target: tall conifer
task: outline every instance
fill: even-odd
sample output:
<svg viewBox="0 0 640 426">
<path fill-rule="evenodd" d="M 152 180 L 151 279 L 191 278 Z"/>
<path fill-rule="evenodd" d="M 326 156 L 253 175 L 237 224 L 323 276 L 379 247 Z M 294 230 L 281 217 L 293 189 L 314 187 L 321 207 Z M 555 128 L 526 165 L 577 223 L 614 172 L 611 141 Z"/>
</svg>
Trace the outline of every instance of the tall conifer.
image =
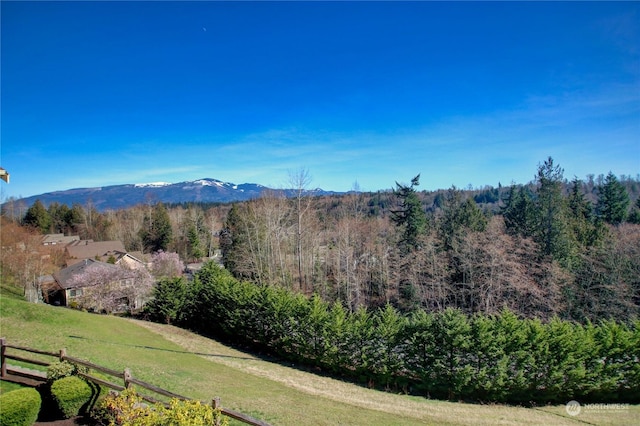
<svg viewBox="0 0 640 426">
<path fill-rule="evenodd" d="M 599 216 L 606 222 L 613 225 L 618 225 L 626 219 L 630 202 L 628 194 L 624 186 L 618 180 L 611 171 L 604 179 L 604 184 L 598 187 L 599 199 L 597 208 Z"/>
<path fill-rule="evenodd" d="M 539 165 L 536 180 L 538 186 L 536 203 L 536 231 L 534 237 L 540 246 L 544 255 L 548 255 L 559 261 L 565 261 L 569 255 L 570 247 L 567 229 L 567 211 L 562 191 L 563 176 L 564 170 L 558 165 L 554 164 L 553 160 L 550 156 L 543 164 Z"/>
<path fill-rule="evenodd" d="M 419 236 L 425 233 L 428 225 L 426 214 L 423 208 L 415 187 L 419 186 L 420 173 L 411 180 L 411 185 L 402 185 L 396 182 L 396 189 L 394 189 L 394 195 L 398 198 L 400 205 L 399 209 L 392 211 L 392 219 L 395 224 L 402 229 L 401 245 L 407 251 L 411 251 L 419 248 Z"/>
</svg>

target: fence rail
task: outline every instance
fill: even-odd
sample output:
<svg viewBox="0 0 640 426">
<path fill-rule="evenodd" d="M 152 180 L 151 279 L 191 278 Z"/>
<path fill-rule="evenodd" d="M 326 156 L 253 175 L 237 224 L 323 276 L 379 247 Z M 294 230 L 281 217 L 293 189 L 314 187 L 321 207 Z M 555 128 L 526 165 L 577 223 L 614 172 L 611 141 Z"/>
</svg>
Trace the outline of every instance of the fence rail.
<svg viewBox="0 0 640 426">
<path fill-rule="evenodd" d="M 122 391 L 134 385 L 163 396 L 187 401 L 192 399 L 134 378 L 130 370 L 126 368 L 121 372 L 94 364 L 88 361 L 69 356 L 63 348 L 57 353 L 8 344 L 5 338 L 0 338 L 0 380 L 7 380 L 13 375 L 18 375 L 38 381 L 46 381 L 46 376 L 41 372 L 30 370 L 7 364 L 8 359 L 41 366 L 48 366 L 52 363 L 13 354 L 7 354 L 7 349 L 12 349 L 40 355 L 49 356 L 94 370 L 119 379 L 123 381 L 123 386 L 79 371 L 78 375 L 94 383 L 118 391 Z M 271 426 L 263 421 L 233 410 L 221 407 L 219 397 L 214 397 L 211 403 L 214 409 L 220 409 L 221 413 L 226 416 L 250 425 L 261 426 Z M 140 394 L 143 399 L 152 403 L 164 403 L 152 396 Z"/>
</svg>

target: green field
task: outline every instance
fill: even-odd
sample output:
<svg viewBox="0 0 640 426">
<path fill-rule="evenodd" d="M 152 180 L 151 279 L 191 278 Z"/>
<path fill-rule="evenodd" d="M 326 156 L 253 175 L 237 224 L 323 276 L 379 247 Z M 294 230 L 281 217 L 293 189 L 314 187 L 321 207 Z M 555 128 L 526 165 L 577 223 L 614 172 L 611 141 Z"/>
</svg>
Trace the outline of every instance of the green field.
<svg viewBox="0 0 640 426">
<path fill-rule="evenodd" d="M 501 405 L 480 405 L 428 400 L 424 398 L 382 392 L 303 371 L 292 366 L 273 363 L 174 327 L 109 316 L 95 315 L 58 307 L 30 304 L 20 300 L 5 287 L 0 298 L 0 335 L 10 343 L 55 352 L 64 347 L 69 355 L 120 371 L 128 366 L 135 377 L 179 394 L 203 400 L 220 397 L 223 406 L 254 416 L 275 425 L 461 425 L 465 424 L 488 425 L 561 425 L 566 424 L 627 425 L 640 424 L 640 405 L 608 410 L 603 407 L 589 407 L 576 417 L 567 416 L 564 405 L 543 407 L 534 409 Z M 0 392 L 8 391 L 15 387 L 3 383 Z"/>
</svg>

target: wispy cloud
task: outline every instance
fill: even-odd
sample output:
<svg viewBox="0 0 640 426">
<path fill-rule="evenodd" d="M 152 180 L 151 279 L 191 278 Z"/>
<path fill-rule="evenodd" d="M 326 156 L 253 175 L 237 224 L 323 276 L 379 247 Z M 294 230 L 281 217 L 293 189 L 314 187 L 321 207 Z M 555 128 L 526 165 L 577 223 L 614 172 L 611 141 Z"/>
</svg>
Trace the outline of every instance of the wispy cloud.
<svg viewBox="0 0 640 426">
<path fill-rule="evenodd" d="M 423 172 L 424 186 L 433 189 L 451 186 L 478 185 L 529 181 L 534 177 L 536 165 L 550 155 L 565 166 L 568 178 L 575 174 L 583 178 L 587 173 L 606 173 L 609 169 L 627 174 L 640 169 L 640 145 L 638 124 L 640 117 L 640 93 L 634 84 L 616 84 L 591 92 L 569 92 L 553 96 L 529 96 L 514 110 L 499 110 L 473 116 L 450 117 L 436 124 L 421 128 L 359 132 L 331 132 L 297 128 L 278 129 L 249 135 L 220 149 L 232 164 L 246 164 L 236 173 L 229 171 L 233 176 L 243 175 L 273 181 L 278 176 L 283 179 L 287 171 L 305 165 L 320 184 L 332 189 L 347 190 L 357 178 L 363 188 L 371 190 L 391 187 L 395 180 L 411 179 L 413 173 Z"/>
<path fill-rule="evenodd" d="M 135 167 L 129 164 L 116 165 L 114 169 L 82 177 L 83 185 L 102 185 L 106 183 L 135 183 L 161 180 L 173 182 L 204 177 L 213 177 L 238 183 L 254 182 L 277 187 L 285 186 L 289 172 L 305 166 L 313 177 L 312 185 L 335 190 L 349 190 L 357 179 L 364 191 L 391 188 L 395 181 L 409 181 L 416 173 L 422 173 L 423 189 L 433 189 L 466 186 L 529 181 L 534 177 L 536 165 L 551 155 L 565 168 L 567 177 L 609 172 L 631 174 L 640 168 L 640 92 L 635 84 L 613 84 L 590 92 L 573 91 L 555 95 L 530 95 L 515 109 L 490 111 L 480 114 L 445 118 L 438 123 L 418 128 L 379 129 L 333 131 L 296 126 L 280 128 L 197 144 L 175 142 L 178 149 L 139 156 Z M 167 164 L 154 168 L 152 164 Z"/>
</svg>

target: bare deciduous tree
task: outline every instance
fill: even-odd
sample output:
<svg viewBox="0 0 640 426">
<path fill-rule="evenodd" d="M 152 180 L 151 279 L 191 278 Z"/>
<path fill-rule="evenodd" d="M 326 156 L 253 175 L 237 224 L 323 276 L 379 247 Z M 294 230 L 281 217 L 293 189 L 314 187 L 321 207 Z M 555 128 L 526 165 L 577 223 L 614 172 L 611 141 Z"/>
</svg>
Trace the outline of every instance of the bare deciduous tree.
<svg viewBox="0 0 640 426">
<path fill-rule="evenodd" d="M 306 215 L 309 209 L 311 200 L 306 193 L 308 187 L 311 182 L 311 177 L 307 169 L 302 168 L 297 171 L 289 173 L 289 181 L 290 187 L 296 192 L 293 200 L 295 220 L 296 237 L 295 241 L 296 247 L 296 257 L 298 273 L 298 289 L 306 293 L 308 289 L 307 287 L 308 277 L 303 268 L 304 260 L 304 256 L 307 254 L 303 245 L 303 233 L 310 231 L 304 225 L 303 220 L 307 219 Z"/>
<path fill-rule="evenodd" d="M 2 218 L 0 237 L 0 264 L 3 282 L 9 283 L 12 277 L 15 285 L 23 289 L 25 297 L 32 302 L 39 302 L 42 294 L 39 281 L 39 277 L 45 274 L 53 272 L 56 268 L 55 261 L 60 258 L 60 249 L 43 246 L 41 240 L 42 236 L 35 231 L 6 220 Z"/>
</svg>

